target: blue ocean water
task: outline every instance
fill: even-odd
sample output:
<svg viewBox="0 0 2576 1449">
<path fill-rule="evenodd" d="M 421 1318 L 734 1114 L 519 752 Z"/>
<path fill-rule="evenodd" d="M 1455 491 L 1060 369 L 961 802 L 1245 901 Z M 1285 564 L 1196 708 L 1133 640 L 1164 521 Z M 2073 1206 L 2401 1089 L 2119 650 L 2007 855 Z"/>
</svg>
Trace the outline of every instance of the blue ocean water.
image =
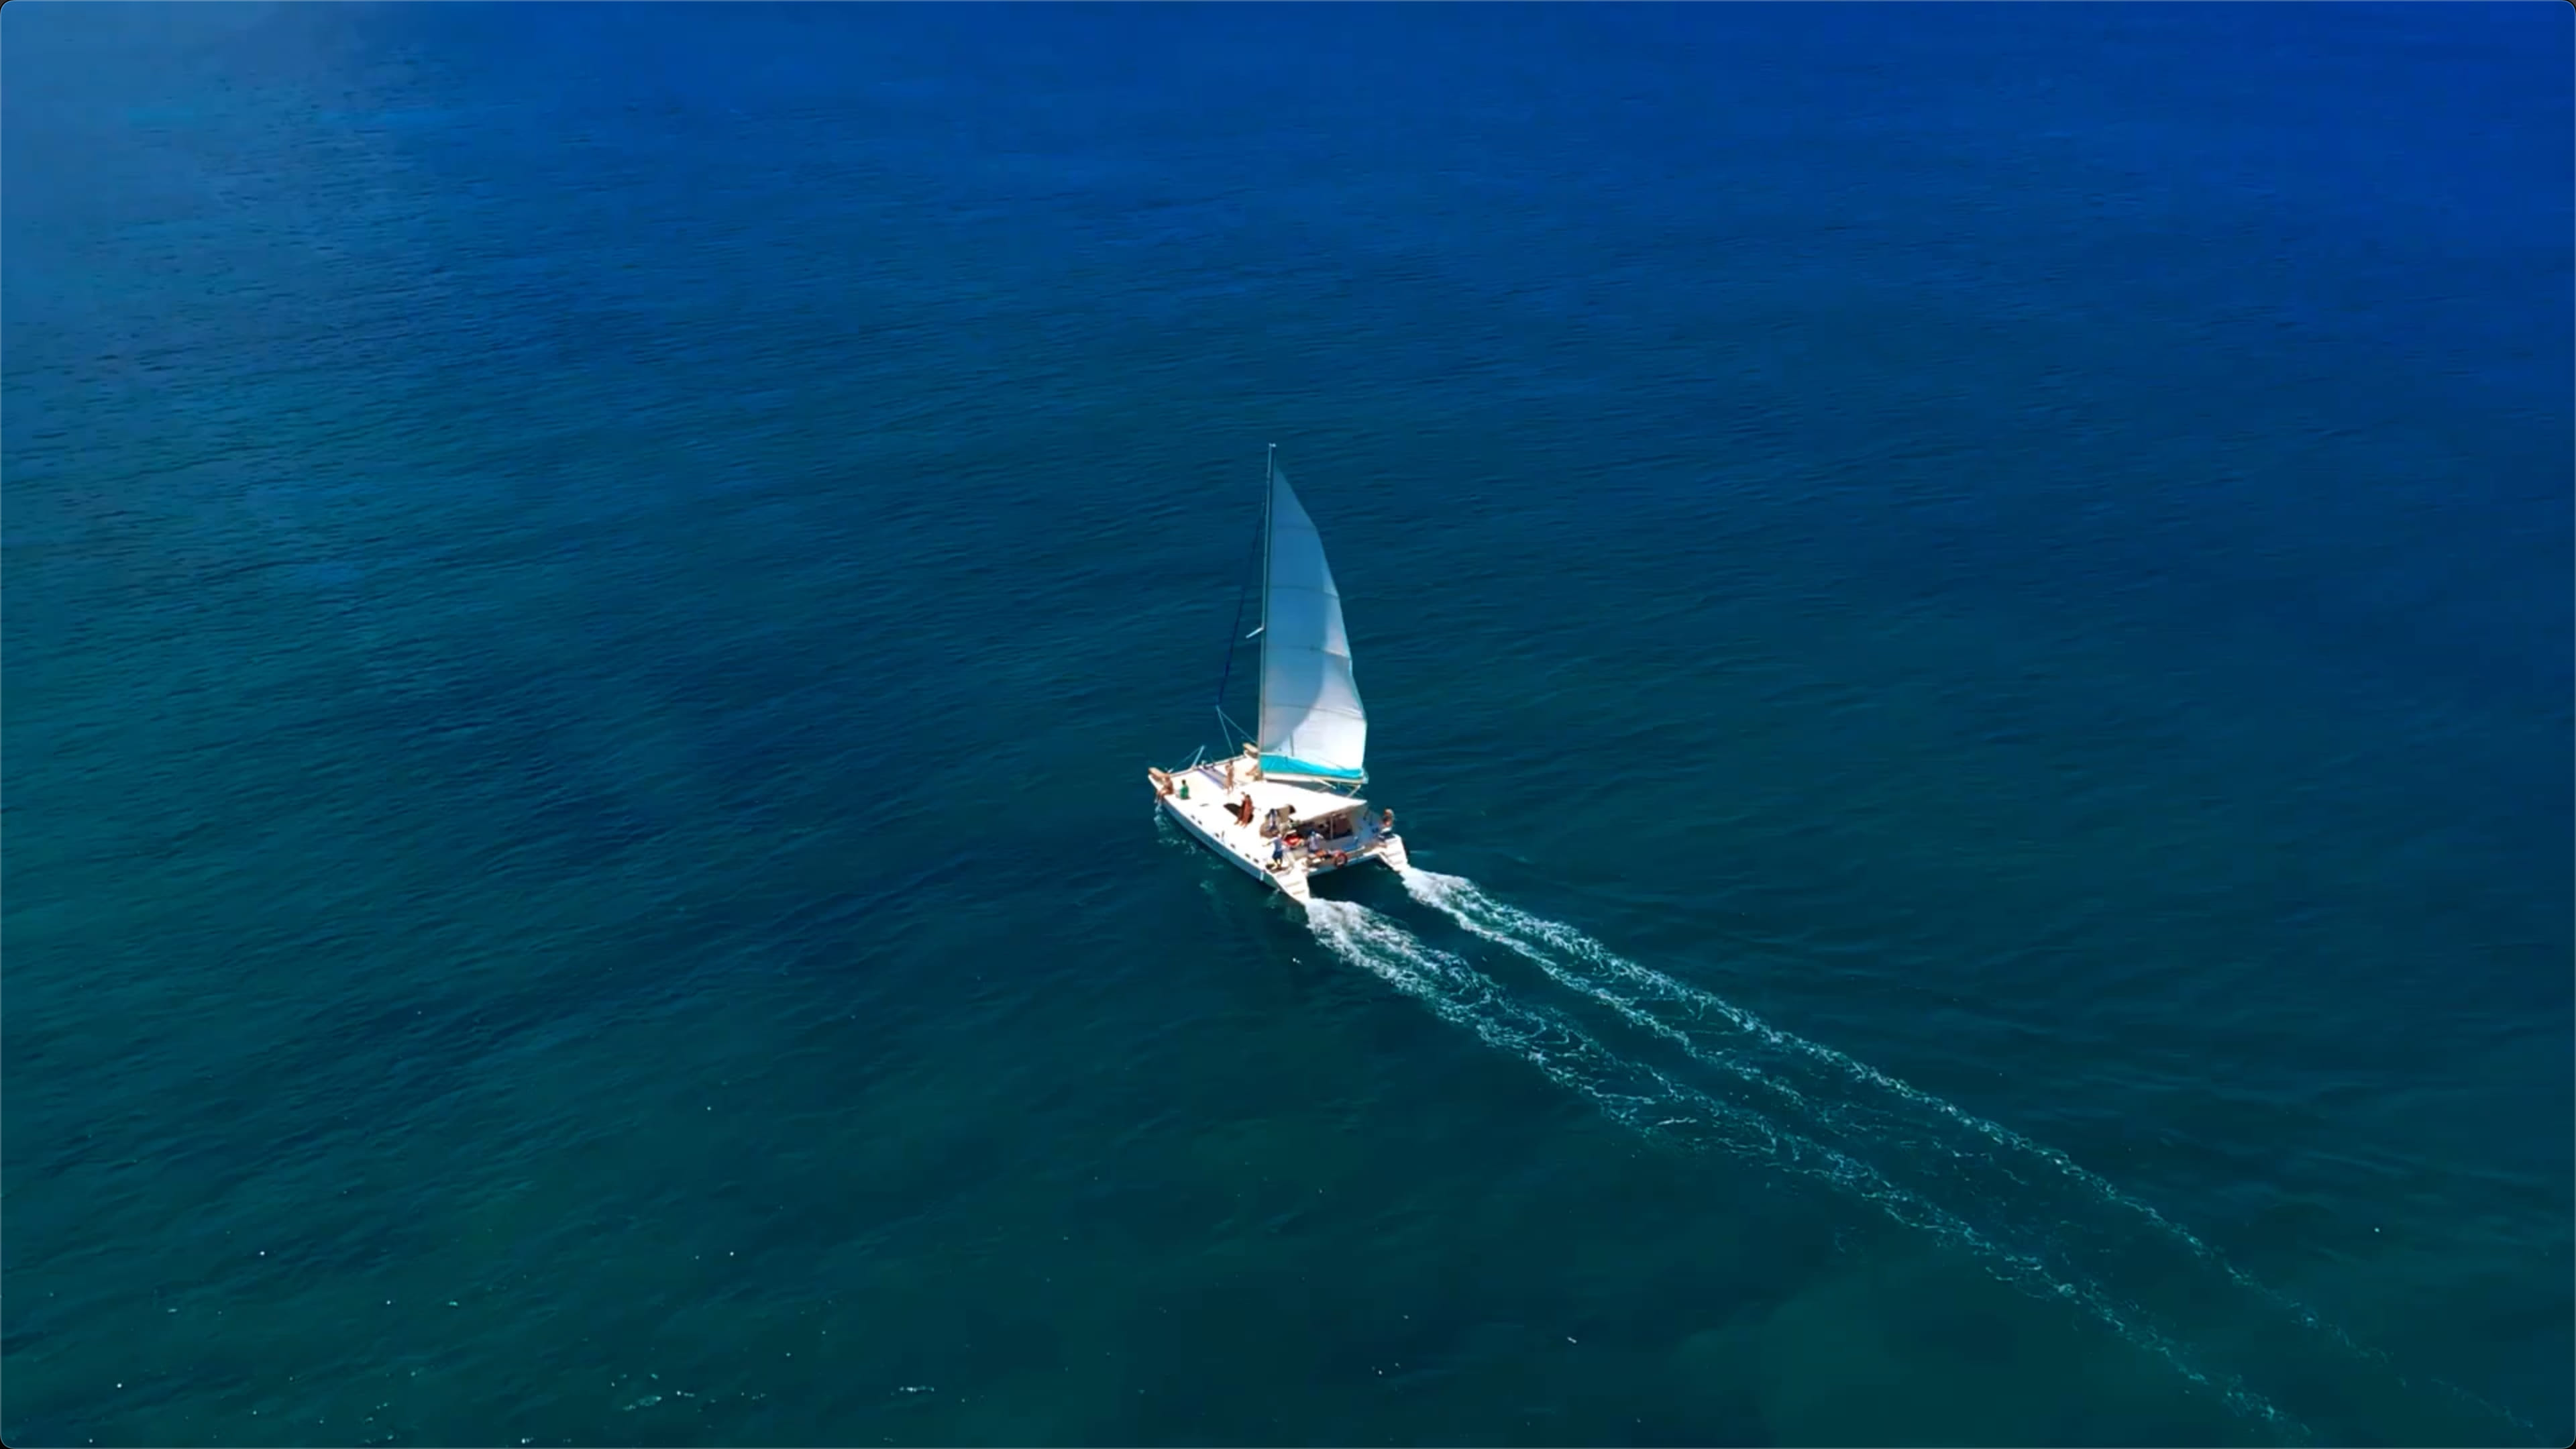
<svg viewBox="0 0 2576 1449">
<path fill-rule="evenodd" d="M 2571 1425 L 2571 919 L 2576 51 L 2565 6 L 1075 7 L 18 4 L 0 12 L 0 798 L 1 1435 L 11 1443 L 2567 1443 Z M 1157 823 L 1140 772 L 1201 746 L 1275 442 L 1332 548 L 1372 722 L 1371 798 L 1399 809 L 1419 871 L 1336 878 L 1310 920 Z"/>
</svg>

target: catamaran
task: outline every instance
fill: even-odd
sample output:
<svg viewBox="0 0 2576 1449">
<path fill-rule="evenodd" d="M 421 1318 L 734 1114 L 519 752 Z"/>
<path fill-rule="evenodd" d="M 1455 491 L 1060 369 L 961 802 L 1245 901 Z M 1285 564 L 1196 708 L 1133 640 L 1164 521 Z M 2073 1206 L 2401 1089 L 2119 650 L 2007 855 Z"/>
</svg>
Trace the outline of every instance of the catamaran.
<svg viewBox="0 0 2576 1449">
<path fill-rule="evenodd" d="M 1375 859 L 1400 870 L 1408 862 L 1390 810 L 1372 818 L 1362 797 L 1367 718 L 1355 684 L 1340 599 L 1315 526 L 1277 464 L 1275 444 L 1266 463 L 1261 625 L 1240 640 L 1232 637 L 1243 621 L 1240 598 L 1218 690 L 1217 715 L 1229 742 L 1243 735 L 1240 753 L 1209 760 L 1204 748 L 1179 770 L 1147 769 L 1159 807 L 1201 843 L 1303 906 L 1312 900 L 1310 882 L 1318 876 Z M 1260 639 L 1259 699 L 1253 731 L 1242 730 L 1225 712 L 1224 695 L 1237 645 L 1255 636 Z"/>
</svg>

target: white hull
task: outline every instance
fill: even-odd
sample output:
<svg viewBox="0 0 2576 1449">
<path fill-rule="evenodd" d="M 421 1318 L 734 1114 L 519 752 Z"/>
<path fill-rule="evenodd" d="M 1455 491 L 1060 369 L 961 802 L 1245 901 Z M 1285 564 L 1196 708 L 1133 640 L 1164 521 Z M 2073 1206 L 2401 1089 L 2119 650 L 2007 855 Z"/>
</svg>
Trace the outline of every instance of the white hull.
<svg viewBox="0 0 2576 1449">
<path fill-rule="evenodd" d="M 1280 782 L 1254 779 L 1247 760 L 1210 762 L 1172 775 L 1169 794 L 1150 771 L 1149 782 L 1157 792 L 1157 804 L 1194 838 L 1228 861 L 1302 905 L 1311 902 L 1311 879 L 1374 860 L 1401 870 L 1407 862 L 1401 837 L 1382 831 L 1363 809 L 1359 829 L 1350 837 L 1332 842 L 1347 858 L 1341 865 L 1294 850 L 1274 852 L 1274 841 L 1261 835 L 1258 820 L 1276 805 L 1294 805 L 1298 819 L 1318 818 L 1360 804 L 1351 797 Z M 1239 825 L 1228 807 L 1248 794 L 1255 798 L 1256 824 Z M 1232 763 L 1234 786 L 1228 787 L 1226 770 Z"/>
</svg>

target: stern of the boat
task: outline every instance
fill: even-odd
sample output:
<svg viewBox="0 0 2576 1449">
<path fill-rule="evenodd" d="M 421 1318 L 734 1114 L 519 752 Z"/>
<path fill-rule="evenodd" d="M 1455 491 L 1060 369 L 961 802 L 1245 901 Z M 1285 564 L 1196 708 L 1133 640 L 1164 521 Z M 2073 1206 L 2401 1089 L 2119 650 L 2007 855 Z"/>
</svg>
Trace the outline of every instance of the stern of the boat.
<svg viewBox="0 0 2576 1449">
<path fill-rule="evenodd" d="M 1308 871 L 1300 864 L 1291 862 L 1270 873 L 1270 877 L 1281 892 L 1301 906 L 1310 906 L 1313 900 Z"/>
</svg>

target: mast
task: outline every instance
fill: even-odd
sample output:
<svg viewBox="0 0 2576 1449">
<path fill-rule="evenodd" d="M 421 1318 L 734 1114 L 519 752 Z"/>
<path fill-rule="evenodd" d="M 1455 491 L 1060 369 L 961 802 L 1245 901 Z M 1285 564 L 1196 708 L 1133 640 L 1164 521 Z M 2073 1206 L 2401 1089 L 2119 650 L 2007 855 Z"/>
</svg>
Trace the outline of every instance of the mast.
<svg viewBox="0 0 2576 1449">
<path fill-rule="evenodd" d="M 1262 637 L 1259 685 L 1253 731 L 1253 743 L 1257 749 L 1266 717 L 1267 681 L 1266 657 L 1271 642 L 1268 633 L 1271 576 L 1270 567 L 1273 516 L 1275 512 L 1275 443 L 1268 445 L 1265 463 L 1265 499 L 1263 519 L 1263 544 L 1260 580 L 1262 593 L 1262 616 L 1260 628 Z"/>
</svg>

